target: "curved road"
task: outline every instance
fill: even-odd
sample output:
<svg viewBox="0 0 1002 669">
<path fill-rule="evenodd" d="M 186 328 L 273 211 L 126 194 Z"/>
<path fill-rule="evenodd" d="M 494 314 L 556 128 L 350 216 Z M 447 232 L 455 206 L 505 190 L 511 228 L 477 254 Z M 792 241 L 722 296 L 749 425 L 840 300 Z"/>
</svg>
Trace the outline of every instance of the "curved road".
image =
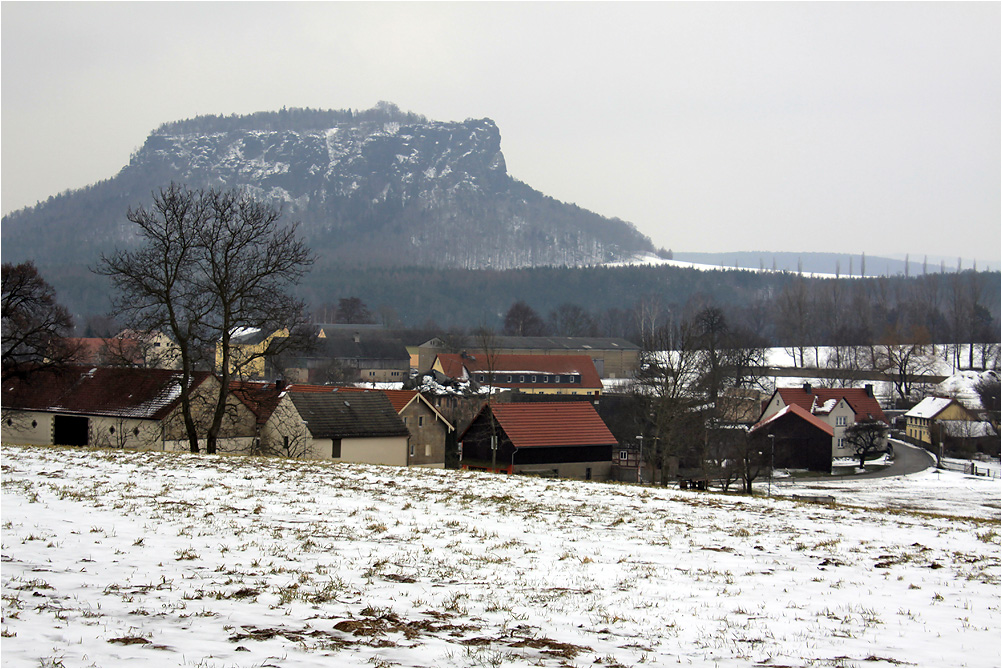
<svg viewBox="0 0 1002 669">
<path fill-rule="evenodd" d="M 894 459 L 890 465 L 881 470 L 867 473 L 837 477 L 833 480 L 847 480 L 880 478 L 907 475 L 917 473 L 935 465 L 936 461 L 934 456 L 926 450 L 898 440 L 890 439 L 894 447 Z"/>
<path fill-rule="evenodd" d="M 895 457 L 891 464 L 883 469 L 862 474 L 855 474 L 838 476 L 812 477 L 774 480 L 773 485 L 781 486 L 785 483 L 793 484 L 804 483 L 836 483 L 848 480 L 858 480 L 902 476 L 917 473 L 935 465 L 936 461 L 933 455 L 926 450 L 895 439 L 890 439 L 894 447 Z"/>
</svg>

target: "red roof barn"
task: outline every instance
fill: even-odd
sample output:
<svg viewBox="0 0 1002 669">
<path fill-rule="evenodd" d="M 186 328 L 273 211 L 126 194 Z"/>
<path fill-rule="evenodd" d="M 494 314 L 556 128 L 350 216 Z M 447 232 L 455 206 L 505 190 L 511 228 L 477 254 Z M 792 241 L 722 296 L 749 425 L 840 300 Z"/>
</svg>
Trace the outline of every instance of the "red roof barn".
<svg viewBox="0 0 1002 669">
<path fill-rule="evenodd" d="M 571 478 L 607 480 L 611 470 L 612 452 L 619 444 L 590 402 L 543 403 L 486 404 L 461 437 L 461 461 L 463 468 L 550 475 Z M 496 439 L 496 453 L 490 447 Z"/>
</svg>

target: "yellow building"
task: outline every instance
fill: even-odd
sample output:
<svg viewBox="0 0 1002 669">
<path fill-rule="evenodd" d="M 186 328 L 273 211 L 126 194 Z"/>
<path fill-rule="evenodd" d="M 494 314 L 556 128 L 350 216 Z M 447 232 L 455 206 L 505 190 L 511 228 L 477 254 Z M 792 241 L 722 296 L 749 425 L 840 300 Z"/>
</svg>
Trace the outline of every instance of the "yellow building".
<svg viewBox="0 0 1002 669">
<path fill-rule="evenodd" d="M 912 409 L 905 414 L 907 432 L 908 436 L 926 443 L 935 444 L 939 442 L 940 434 L 934 440 L 931 427 L 936 423 L 960 421 L 969 422 L 974 422 L 978 419 L 957 401 L 950 398 L 929 397 L 924 399 Z"/>
<path fill-rule="evenodd" d="M 236 332 L 230 337 L 231 351 L 230 372 L 249 379 L 260 379 L 265 377 L 265 361 L 264 354 L 273 339 L 277 337 L 289 337 L 289 330 L 284 328 L 273 332 L 257 329 L 249 329 Z M 215 356 L 215 367 L 218 371 L 222 366 L 222 344 L 218 341 Z"/>
</svg>

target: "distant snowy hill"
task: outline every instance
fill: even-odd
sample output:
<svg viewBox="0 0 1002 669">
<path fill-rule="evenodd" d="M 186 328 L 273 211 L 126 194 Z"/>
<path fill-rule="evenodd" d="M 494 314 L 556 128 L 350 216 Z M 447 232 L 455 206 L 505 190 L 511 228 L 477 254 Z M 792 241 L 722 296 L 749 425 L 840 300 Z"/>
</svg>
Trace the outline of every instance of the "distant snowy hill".
<svg viewBox="0 0 1002 669">
<path fill-rule="evenodd" d="M 714 268 L 799 272 L 816 276 L 846 277 L 907 275 L 915 276 L 927 273 L 956 271 L 959 259 L 962 269 L 976 268 L 985 271 L 999 268 L 997 263 L 978 262 L 969 258 L 964 259 L 921 256 L 908 256 L 897 258 L 868 255 L 864 253 L 854 254 L 815 252 L 806 253 L 763 251 L 721 252 L 713 253 L 676 251 L 672 253 L 673 261 L 702 265 Z"/>
</svg>

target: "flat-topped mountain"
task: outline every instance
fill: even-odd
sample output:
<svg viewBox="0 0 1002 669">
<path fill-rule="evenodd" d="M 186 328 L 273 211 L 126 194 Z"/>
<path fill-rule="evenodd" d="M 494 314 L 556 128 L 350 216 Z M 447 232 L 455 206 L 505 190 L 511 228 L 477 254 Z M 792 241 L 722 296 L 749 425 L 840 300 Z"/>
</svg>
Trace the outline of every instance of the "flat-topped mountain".
<svg viewBox="0 0 1002 669">
<path fill-rule="evenodd" d="M 546 196 L 507 174 L 499 129 L 489 118 L 437 123 L 382 102 L 368 111 L 291 109 L 240 116 L 206 116 L 165 124 L 153 132 L 118 175 L 89 187 L 55 196 L 40 204 L 3 217 L 3 260 L 34 259 L 39 266 L 92 266 L 101 253 L 132 242 L 132 225 L 125 219 L 127 208 L 149 203 L 152 191 L 175 181 L 194 187 L 243 187 L 282 208 L 284 221 L 300 221 L 300 232 L 320 258 L 319 266 L 425 266 L 504 269 L 548 265 L 580 266 L 627 259 L 654 250 L 650 240 L 625 221 L 607 218 Z"/>
</svg>

